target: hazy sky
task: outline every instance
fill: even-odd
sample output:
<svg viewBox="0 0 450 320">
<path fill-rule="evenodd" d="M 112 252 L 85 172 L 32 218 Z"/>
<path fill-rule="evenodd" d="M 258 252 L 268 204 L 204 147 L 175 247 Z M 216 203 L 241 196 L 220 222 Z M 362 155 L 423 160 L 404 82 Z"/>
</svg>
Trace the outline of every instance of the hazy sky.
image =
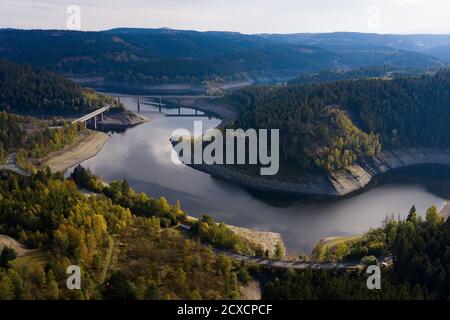
<svg viewBox="0 0 450 320">
<path fill-rule="evenodd" d="M 146 27 L 153 28 L 166 27 L 181 29 L 239 31 L 245 33 L 284 33 L 307 32 L 350 31 L 388 33 L 450 33 L 450 1 L 445 0 L 275 0 L 127 0 L 0 0 L 0 27 L 25 28 L 66 29 L 68 17 L 67 11 L 68 5 L 77 5 L 80 9 L 81 30 L 101 30 L 116 27 Z"/>
</svg>

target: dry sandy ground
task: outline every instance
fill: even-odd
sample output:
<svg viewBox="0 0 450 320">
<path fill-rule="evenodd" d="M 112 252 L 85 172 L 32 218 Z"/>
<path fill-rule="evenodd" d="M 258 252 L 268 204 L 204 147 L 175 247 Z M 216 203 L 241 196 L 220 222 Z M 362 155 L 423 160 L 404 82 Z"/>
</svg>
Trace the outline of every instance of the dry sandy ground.
<svg viewBox="0 0 450 320">
<path fill-rule="evenodd" d="M 109 137 L 107 134 L 100 132 L 94 132 L 94 131 L 85 137 L 81 138 L 78 142 L 59 151 L 55 152 L 44 158 L 41 162 L 42 166 L 49 166 L 53 172 L 63 171 L 80 163 L 98 154 L 98 153 L 103 147 Z"/>
<path fill-rule="evenodd" d="M 0 235 L 0 251 L 3 250 L 3 247 L 8 247 L 14 249 L 18 256 L 22 256 L 31 250 L 28 250 L 21 244 L 12 238 L 9 237 L 5 235 Z"/>
</svg>

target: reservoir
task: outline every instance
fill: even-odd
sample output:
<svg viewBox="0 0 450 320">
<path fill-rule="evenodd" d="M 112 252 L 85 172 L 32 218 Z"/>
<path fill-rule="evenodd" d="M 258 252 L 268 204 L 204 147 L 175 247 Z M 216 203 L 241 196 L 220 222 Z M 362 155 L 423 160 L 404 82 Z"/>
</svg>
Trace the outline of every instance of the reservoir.
<svg viewBox="0 0 450 320">
<path fill-rule="evenodd" d="M 268 231 L 280 233 L 290 254 L 309 253 L 318 240 L 325 237 L 354 235 L 363 233 L 372 228 L 379 227 L 387 216 L 405 217 L 413 204 L 422 216 L 427 208 L 435 204 L 440 210 L 450 196 L 450 169 L 419 167 L 400 170 L 382 176 L 365 192 L 341 200 L 326 200 L 270 195 L 244 189 L 238 185 L 219 180 L 181 164 L 174 164 L 171 160 L 172 147 L 169 139 L 173 130 L 181 128 L 193 131 L 193 120 L 202 120 L 204 129 L 215 127 L 220 123 L 220 119 L 205 116 L 199 111 L 196 117 L 193 109 L 181 108 L 182 117 L 172 116 L 178 114 L 178 109 L 159 108 L 157 104 L 148 99 L 140 97 L 140 113 L 149 118 L 149 122 L 130 129 L 125 132 L 113 134 L 104 147 L 98 155 L 81 164 L 108 182 L 125 178 L 134 189 L 144 192 L 153 197 L 165 196 L 172 204 L 179 199 L 184 210 L 190 215 L 199 217 L 203 214 L 209 214 L 217 220 L 232 225 L 264 231 Z M 127 105 L 129 110 L 137 112 L 137 98 L 130 96 L 122 96 L 120 101 Z"/>
</svg>

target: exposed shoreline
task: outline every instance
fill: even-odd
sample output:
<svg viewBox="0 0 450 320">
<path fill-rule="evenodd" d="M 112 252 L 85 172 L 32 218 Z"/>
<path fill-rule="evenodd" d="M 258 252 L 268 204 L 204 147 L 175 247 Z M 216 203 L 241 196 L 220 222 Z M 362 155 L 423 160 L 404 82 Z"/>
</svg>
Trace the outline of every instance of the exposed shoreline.
<svg viewBox="0 0 450 320">
<path fill-rule="evenodd" d="M 78 140 L 73 144 L 61 150 L 56 151 L 48 155 L 39 161 L 39 165 L 42 167 L 49 167 L 52 172 L 64 171 L 81 163 L 95 156 L 101 151 L 111 135 L 98 131 L 93 131 L 89 130 L 88 135 L 80 136 Z M 149 119 L 134 112 L 126 111 L 115 114 L 108 114 L 104 116 L 104 121 L 100 122 L 99 124 L 108 129 L 115 130 L 124 130 L 149 121 Z"/>
<path fill-rule="evenodd" d="M 378 176 L 393 170 L 418 165 L 450 165 L 450 149 L 411 148 L 407 149 L 389 150 L 382 151 L 379 156 L 350 166 L 331 175 L 306 173 L 298 175 L 279 177 L 252 175 L 228 166 L 220 165 L 190 164 L 191 168 L 208 174 L 216 178 L 238 184 L 244 187 L 258 191 L 313 197 L 340 198 L 353 194 L 364 189 Z M 196 105 L 199 110 L 216 114 L 222 120 L 221 127 L 232 121 L 237 117 L 237 110 L 227 105 L 205 101 Z M 446 213 L 450 216 L 450 204 Z"/>
<path fill-rule="evenodd" d="M 58 151 L 54 152 L 42 159 L 40 165 L 44 167 L 48 166 L 52 172 L 64 171 L 85 161 L 97 155 L 101 150 L 109 138 L 109 135 L 102 132 L 90 131 L 88 136 L 82 138 L 74 144 Z"/>
<path fill-rule="evenodd" d="M 207 173 L 214 177 L 235 183 L 254 190 L 276 193 L 283 193 L 303 196 L 340 198 L 362 190 L 370 184 L 375 177 L 393 170 L 408 167 L 419 165 L 450 165 L 450 150 L 428 149 L 402 149 L 404 150 L 383 151 L 380 156 L 374 158 L 359 164 L 355 164 L 330 176 L 315 174 L 306 174 L 303 176 L 281 177 L 283 178 L 275 177 L 252 175 L 223 165 L 189 165 L 194 169 Z"/>
</svg>

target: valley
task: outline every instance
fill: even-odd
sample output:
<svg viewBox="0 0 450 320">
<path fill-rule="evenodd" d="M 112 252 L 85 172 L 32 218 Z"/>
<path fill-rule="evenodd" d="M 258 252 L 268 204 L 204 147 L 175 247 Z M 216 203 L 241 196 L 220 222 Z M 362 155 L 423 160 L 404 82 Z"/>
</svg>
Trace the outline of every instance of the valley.
<svg viewBox="0 0 450 320">
<path fill-rule="evenodd" d="M 450 129 L 450 74 L 446 49 L 450 42 L 449 35 L 401 35 L 343 32 L 328 33 L 252 34 L 233 32 L 210 32 L 168 29 L 117 28 L 100 31 L 0 29 L 0 300 L 141 300 L 338 299 L 449 299 L 449 273 Z M 279 172 L 274 176 L 262 176 L 256 165 L 232 165 L 234 153 L 226 165 L 184 164 L 173 160 L 173 132 L 179 129 L 189 130 L 200 127 L 196 140 L 209 129 L 229 130 L 279 130 L 279 140 L 268 142 L 266 152 L 256 156 L 268 158 L 279 151 Z M 368 290 L 366 267 L 381 268 L 383 290 Z M 66 283 L 68 266 L 81 267 L 81 288 L 73 290 Z M 228 145 L 217 143 L 223 151 Z"/>
</svg>

